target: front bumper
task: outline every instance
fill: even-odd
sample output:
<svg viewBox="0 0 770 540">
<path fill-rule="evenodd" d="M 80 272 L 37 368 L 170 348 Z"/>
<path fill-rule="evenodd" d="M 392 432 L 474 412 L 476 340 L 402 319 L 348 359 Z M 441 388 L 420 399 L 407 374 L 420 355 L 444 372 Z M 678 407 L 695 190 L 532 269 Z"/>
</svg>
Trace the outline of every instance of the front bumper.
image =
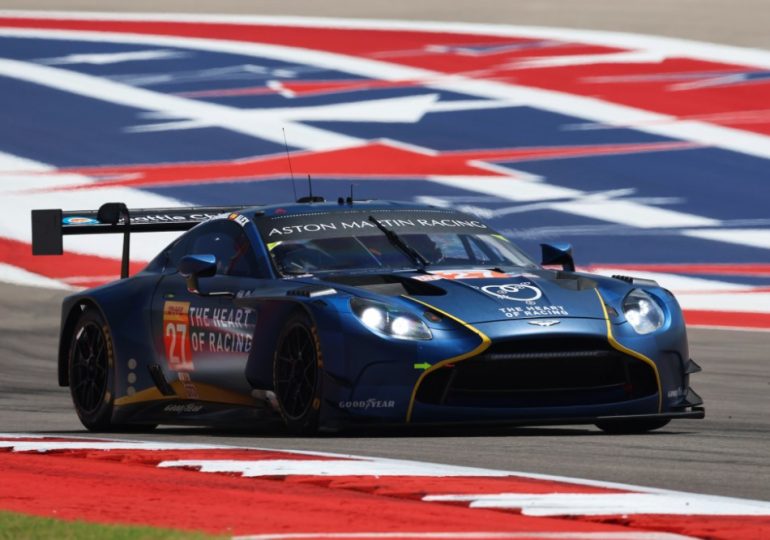
<svg viewBox="0 0 770 540">
<path fill-rule="evenodd" d="M 338 387 L 329 394 L 327 419 L 344 423 L 360 422 L 437 424 L 458 423 L 478 425 L 486 423 L 520 425 L 583 424 L 618 418 L 703 418 L 702 402 L 689 387 L 689 374 L 692 370 L 683 329 L 669 329 L 660 335 L 623 341 L 622 332 L 616 332 L 624 344 L 608 339 L 608 327 L 605 319 L 564 319 L 555 327 L 535 327 L 526 320 L 504 321 L 475 324 L 476 337 L 468 331 L 447 333 L 441 341 L 409 349 L 400 344 L 397 353 L 379 342 L 375 361 L 365 364 L 347 387 Z M 417 365 L 427 365 L 427 371 L 416 370 Z M 338 386 L 333 380 L 328 387 Z M 452 372 L 459 373 L 454 381 Z"/>
<path fill-rule="evenodd" d="M 471 420 L 467 419 L 449 418 L 445 413 L 430 420 L 423 420 L 407 423 L 391 419 L 354 416 L 342 417 L 335 417 L 335 421 L 326 423 L 324 427 L 326 431 L 334 431 L 346 428 L 362 427 L 375 425 L 379 427 L 402 429 L 449 428 L 467 428 L 472 429 L 491 428 L 535 427 L 592 425 L 610 421 L 614 422 L 660 420 L 696 420 L 705 418 L 705 409 L 701 407 L 693 407 L 688 410 L 662 413 L 640 414 L 617 414 L 590 416 L 563 416 L 527 417 L 511 417 L 504 414 L 492 417 L 476 417 Z"/>
</svg>

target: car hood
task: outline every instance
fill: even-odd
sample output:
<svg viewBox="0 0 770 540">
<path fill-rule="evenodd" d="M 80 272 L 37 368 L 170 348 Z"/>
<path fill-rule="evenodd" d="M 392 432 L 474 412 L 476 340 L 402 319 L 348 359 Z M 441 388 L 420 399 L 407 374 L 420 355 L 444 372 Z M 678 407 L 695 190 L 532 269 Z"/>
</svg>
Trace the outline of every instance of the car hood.
<svg viewBox="0 0 770 540">
<path fill-rule="evenodd" d="M 436 271 L 425 273 L 405 273 L 371 276 L 370 281 L 359 279 L 354 283 L 335 280 L 339 284 L 346 284 L 381 295 L 390 296 L 406 295 L 450 314 L 468 323 L 476 323 L 517 319 L 580 318 L 604 319 L 605 315 L 597 290 L 598 284 L 596 280 L 581 274 L 536 269 L 517 272 L 503 272 L 486 270 Z"/>
</svg>

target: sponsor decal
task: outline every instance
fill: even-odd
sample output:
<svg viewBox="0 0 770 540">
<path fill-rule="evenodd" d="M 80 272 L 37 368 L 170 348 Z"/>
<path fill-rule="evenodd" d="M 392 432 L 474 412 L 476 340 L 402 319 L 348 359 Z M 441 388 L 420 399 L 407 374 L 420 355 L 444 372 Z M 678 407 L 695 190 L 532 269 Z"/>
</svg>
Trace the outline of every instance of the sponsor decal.
<svg viewBox="0 0 770 540">
<path fill-rule="evenodd" d="M 277 235 L 279 236 L 290 235 L 297 233 L 310 233 L 331 230 L 338 230 L 337 223 L 308 223 L 310 224 L 294 225 L 290 225 L 279 228 L 274 228 L 270 230 L 269 235 L 271 237 Z M 374 225 L 363 222 L 363 226 L 374 227 Z M 354 227 L 346 227 L 350 229 Z"/>
<path fill-rule="evenodd" d="M 135 216 L 131 216 L 131 223 L 136 224 L 161 223 L 186 222 L 189 221 L 205 221 L 215 216 L 214 214 L 202 213 L 191 213 L 184 215 L 154 214 Z M 79 216 L 71 216 L 62 219 L 63 225 L 89 225 L 100 224 L 101 222 L 94 218 Z M 235 214 L 243 218 L 248 224 L 248 218 Z M 239 220 L 231 218 L 240 224 L 245 225 Z"/>
<path fill-rule="evenodd" d="M 339 401 L 338 406 L 343 409 L 357 409 L 361 410 L 376 409 L 391 408 L 395 407 L 395 400 L 378 400 L 374 398 L 370 398 L 366 400 L 350 401 Z"/>
<path fill-rule="evenodd" d="M 548 327 L 556 325 L 560 323 L 562 321 L 553 319 L 548 319 L 550 320 L 534 320 L 528 321 L 528 324 L 533 325 L 544 327 Z"/>
<path fill-rule="evenodd" d="M 175 222 L 198 221 L 205 221 L 215 216 L 215 214 L 201 213 L 191 213 L 186 215 L 178 215 L 160 214 L 136 216 L 131 216 L 131 222 L 136 224 L 149 223 L 162 223 Z"/>
<path fill-rule="evenodd" d="M 214 217 L 214 214 L 207 214 L 203 213 L 205 214 L 191 214 L 187 217 L 191 220 L 196 221 L 206 221 Z"/>
<path fill-rule="evenodd" d="M 98 224 L 100 223 L 97 219 L 86 217 L 76 216 L 72 216 L 61 219 L 64 225 L 87 225 Z"/>
<path fill-rule="evenodd" d="M 487 227 L 479 221 L 471 220 L 445 219 L 430 219 L 432 220 L 417 219 L 416 221 L 418 225 L 426 227 L 447 227 L 451 228 L 462 227 L 469 227 L 473 228 L 486 229 Z"/>
<path fill-rule="evenodd" d="M 507 318 L 529 318 L 542 317 L 565 316 L 569 315 L 568 311 L 561 305 L 547 305 L 543 306 L 535 305 L 525 305 L 527 306 L 505 307 L 498 310 Z M 533 321 L 531 324 L 535 324 Z"/>
<path fill-rule="evenodd" d="M 191 306 L 190 302 L 168 301 L 164 305 L 163 330 L 165 351 L 169 369 L 178 372 L 190 372 L 194 370 L 193 358 L 198 354 L 227 353 L 247 354 L 252 349 L 253 331 L 256 321 L 256 312 L 249 308 L 222 308 Z"/>
<path fill-rule="evenodd" d="M 229 213 L 228 219 L 235 222 L 242 227 L 248 226 L 249 220 L 247 217 L 240 214 L 235 213 L 231 213 L 230 215 Z"/>
<path fill-rule="evenodd" d="M 253 309 L 245 308 L 218 308 L 193 306 L 189 308 L 189 319 L 192 329 L 190 333 L 191 349 L 193 353 L 248 353 L 251 349 L 253 336 L 252 332 L 256 322 L 256 313 Z"/>
<path fill-rule="evenodd" d="M 189 302 L 167 301 L 164 305 L 163 328 L 164 343 L 167 362 L 170 369 L 177 372 L 192 371 L 194 367 L 192 357 L 190 331 Z"/>
<path fill-rule="evenodd" d="M 203 409 L 203 405 L 195 403 L 185 403 L 183 404 L 170 404 L 166 406 L 163 410 L 166 412 L 179 414 L 190 413 L 197 413 Z"/>
<path fill-rule="evenodd" d="M 330 231 L 350 231 L 370 229 L 376 229 L 375 225 L 365 218 L 347 221 L 335 221 L 303 223 L 274 227 L 268 231 L 268 237 L 280 237 L 306 233 L 320 233 Z M 455 228 L 487 229 L 486 225 L 476 220 L 466 220 L 450 218 L 440 219 L 387 219 L 377 218 L 383 225 L 391 229 L 406 228 L 424 230 L 424 229 Z"/>
<path fill-rule="evenodd" d="M 482 286 L 481 290 L 487 294 L 496 298 L 513 301 L 528 302 L 532 302 L 536 301 L 542 297 L 542 291 L 538 288 L 533 286 L 531 282 L 523 282 L 514 284 L 498 284 Z"/>
</svg>

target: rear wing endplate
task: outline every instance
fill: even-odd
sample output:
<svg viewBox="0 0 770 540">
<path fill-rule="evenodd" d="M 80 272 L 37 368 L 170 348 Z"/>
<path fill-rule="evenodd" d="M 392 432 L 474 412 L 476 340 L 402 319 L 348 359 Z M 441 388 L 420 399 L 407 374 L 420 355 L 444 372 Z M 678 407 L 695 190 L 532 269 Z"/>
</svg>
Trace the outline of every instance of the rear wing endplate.
<svg viewBox="0 0 770 540">
<path fill-rule="evenodd" d="M 63 251 L 63 235 L 99 234 L 123 233 L 124 237 L 121 270 L 121 278 L 128 277 L 128 269 L 130 245 L 130 233 L 135 232 L 162 232 L 185 231 L 200 223 L 220 214 L 239 212 L 256 205 L 219 207 L 188 207 L 141 209 L 128 209 L 124 203 L 106 203 L 97 210 L 75 211 L 64 211 L 60 209 L 50 209 L 32 210 L 32 255 L 61 255 Z"/>
</svg>

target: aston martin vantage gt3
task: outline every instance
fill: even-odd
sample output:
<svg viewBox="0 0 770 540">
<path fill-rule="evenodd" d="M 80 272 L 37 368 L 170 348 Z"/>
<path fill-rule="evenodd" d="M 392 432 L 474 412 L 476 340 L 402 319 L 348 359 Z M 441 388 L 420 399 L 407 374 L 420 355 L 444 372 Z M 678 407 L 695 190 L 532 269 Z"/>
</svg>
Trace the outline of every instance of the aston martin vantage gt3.
<svg viewBox="0 0 770 540">
<path fill-rule="evenodd" d="M 40 255 L 61 254 L 63 235 L 121 233 L 124 239 L 122 280 L 75 293 L 64 300 L 58 361 L 60 385 L 70 387 L 76 413 L 89 430 L 150 429 L 158 424 L 237 425 L 283 422 L 291 432 L 305 434 L 359 424 L 594 424 L 609 432 L 642 432 L 662 427 L 672 419 L 703 418 L 702 400 L 689 386 L 689 376 L 700 369 L 690 357 L 682 312 L 673 294 L 653 281 L 626 276 L 605 277 L 576 271 L 569 245 L 545 244 L 540 264 L 477 217 L 446 209 L 408 203 L 341 200 L 335 203 L 309 198 L 285 205 L 204 208 L 128 209 L 123 203 L 108 203 L 96 211 L 37 210 L 33 212 L 33 250 Z M 180 231 L 180 235 L 140 272 L 128 277 L 129 242 L 135 232 Z"/>
</svg>

